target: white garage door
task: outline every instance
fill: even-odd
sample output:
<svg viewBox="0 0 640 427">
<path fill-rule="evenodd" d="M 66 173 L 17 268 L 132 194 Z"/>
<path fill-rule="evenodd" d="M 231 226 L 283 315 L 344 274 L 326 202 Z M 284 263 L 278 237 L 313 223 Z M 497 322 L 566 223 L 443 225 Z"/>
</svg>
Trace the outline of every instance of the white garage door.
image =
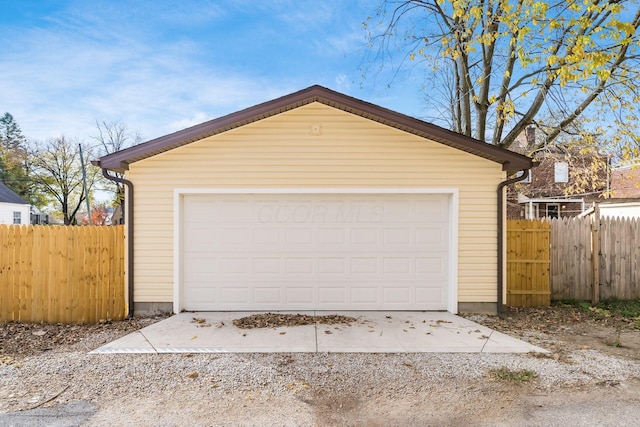
<svg viewBox="0 0 640 427">
<path fill-rule="evenodd" d="M 183 308 L 189 310 L 447 310 L 447 299 L 449 240 L 449 194 L 204 194 L 184 196 L 181 235 L 182 290 Z"/>
</svg>

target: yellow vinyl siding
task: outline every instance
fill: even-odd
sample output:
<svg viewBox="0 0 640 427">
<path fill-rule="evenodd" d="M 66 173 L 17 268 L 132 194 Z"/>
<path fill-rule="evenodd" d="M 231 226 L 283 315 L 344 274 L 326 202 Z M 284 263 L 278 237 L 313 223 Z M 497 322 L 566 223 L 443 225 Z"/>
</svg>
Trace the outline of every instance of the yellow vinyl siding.
<svg viewBox="0 0 640 427">
<path fill-rule="evenodd" d="M 459 189 L 459 245 L 458 250 L 459 302 L 496 302 L 496 273 L 496 187 L 503 178 L 501 165 L 414 135 L 317 103 L 313 103 L 155 156 L 130 165 L 127 177 L 135 184 L 135 302 L 169 302 L 173 300 L 173 238 L 174 188 L 333 187 L 422 187 Z M 311 124 L 321 124 L 321 135 L 310 135 Z"/>
</svg>

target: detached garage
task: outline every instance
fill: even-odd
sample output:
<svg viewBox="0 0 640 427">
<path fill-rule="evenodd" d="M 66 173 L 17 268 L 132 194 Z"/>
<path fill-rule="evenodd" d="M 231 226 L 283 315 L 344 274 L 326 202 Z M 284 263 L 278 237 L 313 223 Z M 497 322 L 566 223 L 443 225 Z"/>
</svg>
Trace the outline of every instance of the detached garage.
<svg viewBox="0 0 640 427">
<path fill-rule="evenodd" d="M 129 267 L 130 309 L 149 310 L 348 310 L 470 310 L 495 311 L 498 300 L 498 189 L 509 173 L 531 168 L 531 159 L 448 131 L 430 124 L 318 86 L 312 87 L 101 158 L 97 163 L 107 175 L 124 172 L 128 193 L 128 236 L 133 264 Z"/>
</svg>

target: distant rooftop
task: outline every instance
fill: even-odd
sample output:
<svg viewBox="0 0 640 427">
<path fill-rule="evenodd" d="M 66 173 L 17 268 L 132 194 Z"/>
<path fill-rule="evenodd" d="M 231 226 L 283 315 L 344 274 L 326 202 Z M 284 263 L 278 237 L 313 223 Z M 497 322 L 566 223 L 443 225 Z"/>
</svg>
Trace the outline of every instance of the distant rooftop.
<svg viewBox="0 0 640 427">
<path fill-rule="evenodd" d="M 4 183 L 0 182 L 0 203 L 26 204 L 31 204 L 26 201 L 4 184 Z"/>
</svg>

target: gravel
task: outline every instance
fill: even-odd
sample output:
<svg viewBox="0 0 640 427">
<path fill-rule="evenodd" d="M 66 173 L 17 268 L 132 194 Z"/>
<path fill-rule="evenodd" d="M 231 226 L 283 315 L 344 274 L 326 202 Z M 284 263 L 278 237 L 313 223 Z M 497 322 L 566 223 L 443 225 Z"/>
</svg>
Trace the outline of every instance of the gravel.
<svg viewBox="0 0 640 427">
<path fill-rule="evenodd" d="M 592 349 L 575 348 L 559 357 L 557 353 L 542 355 L 440 353 L 375 354 L 305 353 L 249 354 L 131 354 L 89 355 L 88 351 L 150 322 L 142 321 L 136 326 L 109 326 L 75 329 L 72 342 L 59 334 L 51 334 L 63 344 L 46 346 L 24 353 L 0 354 L 0 413 L 50 407 L 70 407 L 76 402 L 86 402 L 97 410 L 85 425 L 109 426 L 118 421 L 133 425 L 173 426 L 178 425 L 429 425 L 456 424 L 495 425 L 537 425 L 532 421 L 540 408 L 561 402 L 580 404 L 575 417 L 584 416 L 585 406 L 600 414 L 608 414 L 596 406 L 614 400 L 625 416 L 610 419 L 618 425 L 633 425 L 636 415 L 623 403 L 629 400 L 637 409 L 640 386 L 640 363 L 638 358 L 620 357 Z M 527 385 L 497 381 L 490 371 L 500 369 L 534 371 L 538 377 Z M 28 335 L 22 330 L 22 336 L 40 340 L 38 335 Z M 607 418 L 597 422 L 607 426 Z M 553 336 L 546 334 L 544 340 L 552 340 Z"/>
</svg>

